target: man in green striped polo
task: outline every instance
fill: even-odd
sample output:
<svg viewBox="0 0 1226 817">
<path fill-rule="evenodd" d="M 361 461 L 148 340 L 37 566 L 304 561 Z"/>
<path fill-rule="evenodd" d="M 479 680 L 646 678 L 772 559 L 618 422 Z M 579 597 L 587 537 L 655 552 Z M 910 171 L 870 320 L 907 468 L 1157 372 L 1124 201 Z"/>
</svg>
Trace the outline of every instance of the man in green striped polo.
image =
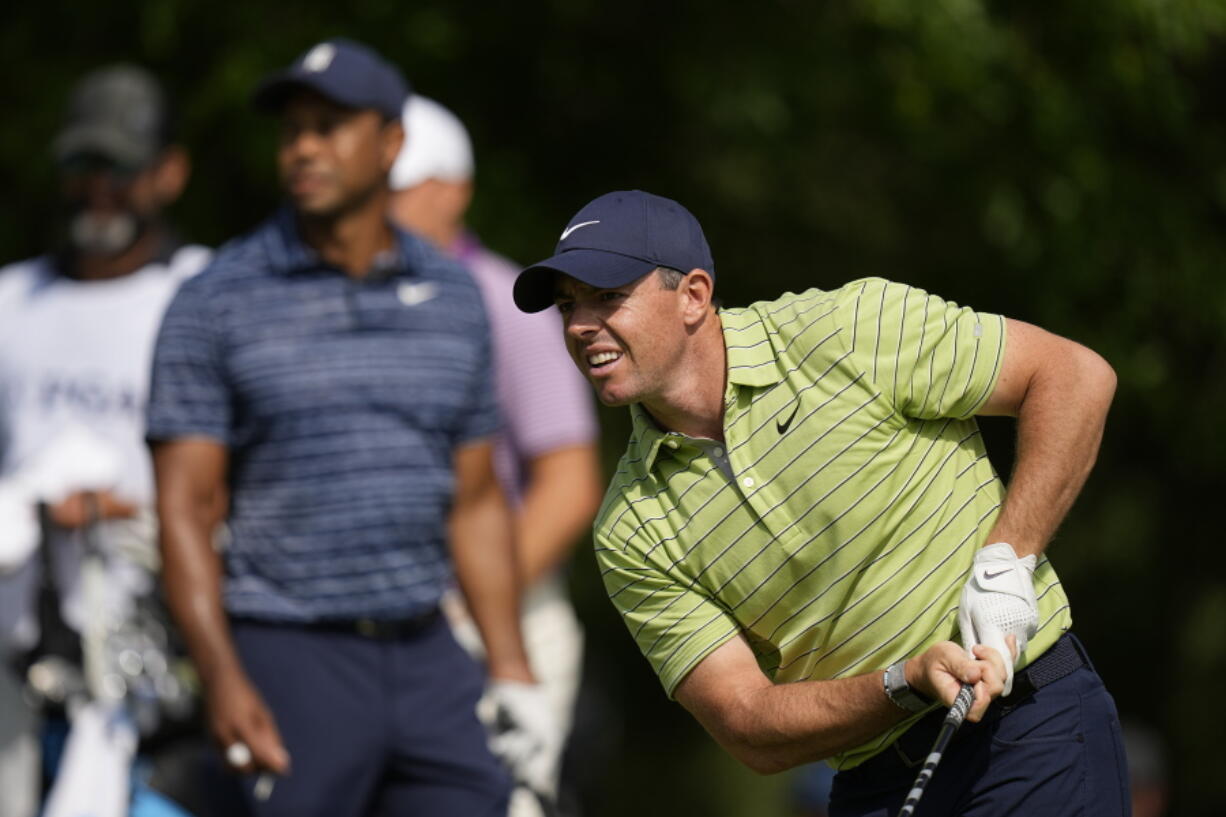
<svg viewBox="0 0 1226 817">
<path fill-rule="evenodd" d="M 638 191 L 609 193 L 588 204 L 568 223 L 553 257 L 520 273 L 514 299 L 525 312 L 559 306 L 569 352 L 606 405 L 629 405 L 634 429 L 594 527 L 597 554 L 609 595 L 669 694 L 681 702 L 729 752 L 757 771 L 772 772 L 822 758 L 836 767 L 832 815 L 881 814 L 900 806 L 944 713 L 962 683 L 974 684 L 976 695 L 969 719 L 925 795 L 920 814 L 996 814 L 1020 807 L 1042 814 L 1121 814 L 1126 786 L 1115 707 L 1073 635 L 1068 600 L 1044 549 L 1093 466 L 1115 382 L 1111 368 L 1094 351 L 1030 325 L 966 308 L 902 284 L 866 278 L 829 291 L 814 289 L 735 310 L 713 304 L 714 264 L 698 221 L 678 203 Z M 1013 415 L 1018 423 L 1016 466 L 1007 491 L 987 459 L 974 415 Z"/>
</svg>

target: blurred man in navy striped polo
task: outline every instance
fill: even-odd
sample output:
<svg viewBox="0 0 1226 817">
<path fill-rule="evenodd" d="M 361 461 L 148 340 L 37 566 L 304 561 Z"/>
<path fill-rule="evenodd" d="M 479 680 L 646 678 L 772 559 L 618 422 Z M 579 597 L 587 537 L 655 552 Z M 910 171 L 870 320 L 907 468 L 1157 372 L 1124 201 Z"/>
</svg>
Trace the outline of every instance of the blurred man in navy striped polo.
<svg viewBox="0 0 1226 817">
<path fill-rule="evenodd" d="M 252 806 L 258 815 L 497 815 L 505 812 L 510 779 L 491 753 L 473 709 L 484 682 L 478 666 L 457 646 L 438 612 L 439 597 L 456 576 L 485 641 L 492 695 L 505 713 L 513 771 L 537 750 L 545 703 L 530 671 L 520 637 L 511 520 L 492 468 L 492 436 L 497 428 L 487 323 L 477 288 L 460 266 L 387 221 L 387 174 L 404 140 L 400 114 L 408 89 L 398 71 L 369 49 L 343 39 L 321 43 L 260 85 L 254 102 L 281 119 L 277 162 L 288 205 L 256 230 L 226 246 L 208 269 L 179 292 L 162 325 L 154 366 L 148 425 L 157 472 L 168 595 L 204 682 L 213 733 L 238 771 L 281 774 L 272 791 L 249 779 Z M 210 540 L 212 513 L 219 495 L 229 495 L 228 541 L 219 559 Z"/>
</svg>

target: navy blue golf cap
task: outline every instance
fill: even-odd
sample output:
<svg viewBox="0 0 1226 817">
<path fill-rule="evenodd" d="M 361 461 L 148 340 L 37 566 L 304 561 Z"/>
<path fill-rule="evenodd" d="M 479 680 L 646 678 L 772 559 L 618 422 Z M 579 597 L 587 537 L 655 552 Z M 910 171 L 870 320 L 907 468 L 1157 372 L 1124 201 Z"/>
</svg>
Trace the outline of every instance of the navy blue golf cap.
<svg viewBox="0 0 1226 817">
<path fill-rule="evenodd" d="M 714 266 L 709 247 L 697 219 L 677 202 L 641 191 L 617 191 L 600 196 L 583 207 L 571 220 L 562 234 L 552 257 L 524 269 L 517 278 L 513 292 L 515 303 L 523 312 L 539 312 L 554 304 L 555 275 L 563 273 L 596 288 L 611 288 L 625 285 L 649 273 L 657 267 L 669 267 L 687 273 L 699 267 L 714 276 Z"/>
<path fill-rule="evenodd" d="M 398 119 L 409 93 L 409 86 L 399 70 L 367 46 L 345 38 L 335 38 L 317 44 L 298 57 L 289 67 L 266 76 L 259 84 L 253 96 L 253 102 L 258 109 L 268 112 L 277 112 L 294 90 L 309 89 L 340 105 L 356 109 L 375 109 L 390 119 Z"/>
</svg>

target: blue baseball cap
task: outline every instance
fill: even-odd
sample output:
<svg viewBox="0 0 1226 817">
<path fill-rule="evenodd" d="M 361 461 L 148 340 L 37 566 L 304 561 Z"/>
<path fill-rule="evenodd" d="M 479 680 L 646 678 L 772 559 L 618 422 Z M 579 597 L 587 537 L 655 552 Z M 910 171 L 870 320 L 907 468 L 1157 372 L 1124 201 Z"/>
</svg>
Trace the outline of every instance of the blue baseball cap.
<svg viewBox="0 0 1226 817">
<path fill-rule="evenodd" d="M 306 88 L 338 104 L 355 109 L 374 109 L 389 119 L 398 119 L 410 91 L 408 84 L 399 70 L 367 46 L 344 38 L 334 38 L 317 44 L 302 54 L 286 69 L 267 75 L 258 85 L 252 99 L 258 109 L 268 112 L 278 112 L 293 91 Z"/>
<path fill-rule="evenodd" d="M 680 204 L 672 200 L 636 190 L 611 192 L 594 199 L 576 214 L 562 233 L 553 257 L 526 268 L 517 277 L 513 291 L 514 303 L 524 312 L 539 312 L 554 304 L 555 276 L 561 272 L 598 289 L 624 286 L 660 267 L 669 267 L 687 273 L 699 267 L 714 276 L 714 265 L 710 250 L 697 219 Z"/>
</svg>

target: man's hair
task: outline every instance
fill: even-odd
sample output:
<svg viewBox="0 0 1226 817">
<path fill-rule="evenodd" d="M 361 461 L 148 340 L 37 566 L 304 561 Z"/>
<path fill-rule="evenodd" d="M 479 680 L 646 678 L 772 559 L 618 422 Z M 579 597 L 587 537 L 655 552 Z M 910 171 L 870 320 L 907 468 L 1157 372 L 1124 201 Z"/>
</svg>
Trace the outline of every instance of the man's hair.
<svg viewBox="0 0 1226 817">
<path fill-rule="evenodd" d="M 674 268 L 663 266 L 657 266 L 654 271 L 659 277 L 662 288 L 673 291 L 677 290 L 685 274 L 681 271 Z"/>
<path fill-rule="evenodd" d="M 681 270 L 665 266 L 658 266 L 652 271 L 658 276 L 662 288 L 671 291 L 676 291 L 679 287 L 685 275 Z M 722 302 L 720 298 L 713 295 L 711 302 L 712 306 L 718 313 L 722 308 Z"/>
</svg>

